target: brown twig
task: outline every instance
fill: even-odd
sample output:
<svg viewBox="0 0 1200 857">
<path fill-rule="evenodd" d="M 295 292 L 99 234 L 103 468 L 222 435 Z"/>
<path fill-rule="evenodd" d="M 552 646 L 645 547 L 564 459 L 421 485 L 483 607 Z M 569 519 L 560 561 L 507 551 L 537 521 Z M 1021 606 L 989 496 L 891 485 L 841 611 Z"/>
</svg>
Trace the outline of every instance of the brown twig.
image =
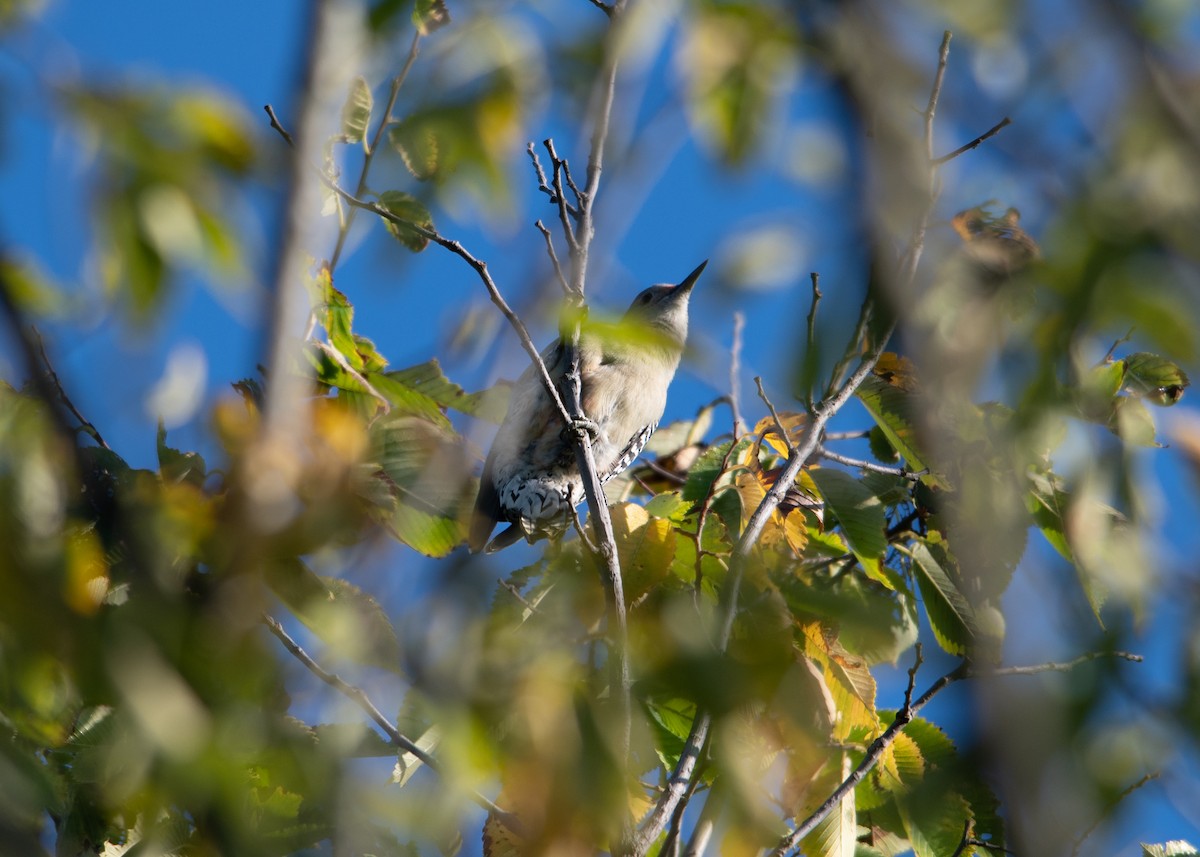
<svg viewBox="0 0 1200 857">
<path fill-rule="evenodd" d="M 30 330 L 37 347 L 39 357 L 49 379 L 52 383 L 58 400 L 78 421 L 81 429 L 91 437 L 102 448 L 112 450 L 93 424 L 82 415 L 65 391 L 64 387 L 48 356 L 43 339 L 36 326 L 31 325 Z"/>
<path fill-rule="evenodd" d="M 553 245 L 552 235 L 548 228 L 539 220 L 535 221 L 535 226 L 542 234 L 544 238 L 548 254 L 553 266 L 556 277 L 562 289 L 567 296 L 571 296 L 571 288 L 565 277 L 559 260 Z"/>
<path fill-rule="evenodd" d="M 1104 357 L 1100 362 L 1101 365 L 1109 362 L 1112 358 L 1117 348 L 1121 345 L 1130 341 L 1137 326 L 1131 326 L 1127 333 L 1123 336 L 1115 341 L 1106 353 Z"/>
<path fill-rule="evenodd" d="M 819 457 L 866 471 L 897 476 L 910 481 L 918 481 L 921 477 L 929 472 L 928 468 L 918 471 L 912 471 L 902 467 L 894 467 L 877 464 L 873 462 L 847 457 L 821 447 L 815 452 Z"/>
<path fill-rule="evenodd" d="M 432 770 L 441 774 L 442 770 L 438 761 L 401 732 L 382 713 L 362 689 L 345 681 L 337 675 L 326 670 L 301 647 L 271 615 L 263 613 L 261 617 L 263 623 L 295 658 L 322 681 L 358 705 L 383 731 L 392 745 L 413 755 Z M 520 823 L 515 816 L 499 807 L 492 801 L 478 792 L 468 791 L 467 793 L 475 803 L 493 815 L 513 832 L 521 833 Z"/>
<path fill-rule="evenodd" d="M 968 143 L 947 154 L 932 159 L 932 165 L 939 166 L 975 148 L 998 133 L 1013 122 L 1010 118 L 1004 117 L 1001 121 L 985 132 Z"/>
<path fill-rule="evenodd" d="M 773 419 L 775 428 L 786 449 L 789 456 L 794 452 L 794 446 L 791 439 L 786 430 L 774 405 L 765 392 L 762 381 L 761 376 L 756 376 L 754 379 L 759 397 L 767 407 Z"/>
<path fill-rule="evenodd" d="M 284 140 L 289 146 L 294 147 L 295 143 L 293 137 L 284 127 L 279 120 L 272 105 L 268 103 L 264 105 L 264 109 L 270 120 L 270 127 L 278 132 Z"/>
<path fill-rule="evenodd" d="M 375 154 L 379 146 L 385 131 L 394 121 L 392 114 L 400 90 L 419 54 L 419 47 L 422 34 L 419 27 L 414 33 L 407 57 L 400 71 L 392 80 L 388 99 L 377 127 L 368 146 L 364 148 L 364 155 L 359 178 L 354 195 L 360 198 L 367 189 L 368 174 Z M 340 226 L 335 246 L 329 262 L 330 271 L 336 268 L 345 244 L 346 239 L 355 219 L 356 211 L 353 207 Z"/>
<path fill-rule="evenodd" d="M 819 287 L 819 273 L 814 271 L 810 273 L 811 283 L 811 299 L 810 308 L 807 319 L 806 359 L 810 361 L 815 359 L 815 322 L 819 303 L 823 295 Z M 813 404 L 811 385 L 806 377 L 806 384 L 805 403 L 807 411 L 812 412 Z"/>
<path fill-rule="evenodd" d="M 1137 781 L 1126 788 L 1116 796 L 1105 810 L 1080 836 L 1076 841 L 1071 852 L 1073 857 L 1078 854 L 1083 844 L 1095 831 L 1100 825 L 1115 809 L 1127 797 L 1150 782 L 1159 778 L 1160 772 L 1155 771 L 1146 774 Z"/>
</svg>

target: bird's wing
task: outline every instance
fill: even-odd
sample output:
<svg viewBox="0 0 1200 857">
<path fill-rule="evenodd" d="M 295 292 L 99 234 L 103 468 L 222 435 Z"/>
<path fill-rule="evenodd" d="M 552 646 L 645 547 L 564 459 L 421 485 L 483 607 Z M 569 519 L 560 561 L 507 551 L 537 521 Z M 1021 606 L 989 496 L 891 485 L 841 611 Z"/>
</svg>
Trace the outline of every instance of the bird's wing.
<svg viewBox="0 0 1200 857">
<path fill-rule="evenodd" d="M 620 473 L 630 465 L 638 456 L 657 427 L 657 423 L 653 423 L 643 427 L 633 435 L 612 464 L 611 468 L 599 475 L 602 482 L 606 482 Z"/>
<path fill-rule="evenodd" d="M 490 534 L 498 522 L 505 519 L 495 481 L 496 454 L 501 450 L 510 455 L 514 453 L 510 441 L 529 432 L 530 426 L 548 415 L 539 413 L 549 407 L 549 398 L 545 392 L 535 366 L 531 363 L 513 386 L 508 411 L 494 440 L 484 466 L 468 535 L 468 547 L 473 552 L 479 552 L 487 546 Z M 565 350 L 560 340 L 554 340 L 540 355 L 551 378 L 557 378 L 563 371 L 562 363 Z"/>
</svg>

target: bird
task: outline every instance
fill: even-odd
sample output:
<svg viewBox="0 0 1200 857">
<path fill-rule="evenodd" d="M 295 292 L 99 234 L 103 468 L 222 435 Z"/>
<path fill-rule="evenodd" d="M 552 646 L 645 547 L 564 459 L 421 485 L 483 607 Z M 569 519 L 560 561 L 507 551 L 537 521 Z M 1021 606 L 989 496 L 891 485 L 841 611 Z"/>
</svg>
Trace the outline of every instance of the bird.
<svg viewBox="0 0 1200 857">
<path fill-rule="evenodd" d="M 579 340 L 581 403 L 585 419 L 579 427 L 590 434 L 598 478 L 604 482 L 619 474 L 635 460 L 658 425 L 664 411 L 668 389 L 680 361 L 687 337 L 690 294 L 708 261 L 704 261 L 677 285 L 656 284 L 638 293 L 618 325 L 584 325 Z M 534 364 L 514 384 L 507 412 L 485 461 L 468 536 L 469 551 L 492 553 L 525 538 L 529 543 L 564 532 L 573 509 L 585 498 L 571 435 L 545 388 Z M 556 387 L 567 369 L 567 349 L 560 338 L 541 351 L 541 358 Z M 489 541 L 493 529 L 502 521 L 510 525 Z"/>
<path fill-rule="evenodd" d="M 957 213 L 949 223 L 964 243 L 964 252 L 978 271 L 983 284 L 995 286 L 1023 270 L 1040 255 L 1038 244 L 1019 226 L 1020 216 L 1018 209 L 1010 207 L 1000 216 L 989 214 L 987 203 Z"/>
</svg>

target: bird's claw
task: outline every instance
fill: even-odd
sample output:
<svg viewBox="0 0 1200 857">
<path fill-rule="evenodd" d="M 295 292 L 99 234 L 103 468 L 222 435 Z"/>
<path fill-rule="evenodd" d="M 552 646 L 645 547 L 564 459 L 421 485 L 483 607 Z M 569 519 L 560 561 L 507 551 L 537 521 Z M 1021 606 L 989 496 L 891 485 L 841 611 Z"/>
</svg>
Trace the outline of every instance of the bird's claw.
<svg viewBox="0 0 1200 857">
<path fill-rule="evenodd" d="M 599 435 L 599 427 L 596 422 L 586 417 L 572 419 L 570 424 L 563 428 L 561 435 L 565 440 L 572 440 L 581 439 L 585 434 L 593 443 Z"/>
</svg>

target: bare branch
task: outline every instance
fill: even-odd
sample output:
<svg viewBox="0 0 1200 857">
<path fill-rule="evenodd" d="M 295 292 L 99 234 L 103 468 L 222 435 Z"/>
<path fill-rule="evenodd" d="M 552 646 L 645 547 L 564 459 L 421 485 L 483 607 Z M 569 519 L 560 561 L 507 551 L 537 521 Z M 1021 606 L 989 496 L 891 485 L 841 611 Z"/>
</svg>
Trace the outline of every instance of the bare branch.
<svg viewBox="0 0 1200 857">
<path fill-rule="evenodd" d="M 603 11 L 608 18 L 612 18 L 614 11 L 614 7 L 611 5 L 600 0 L 589 0 L 591 4 Z"/>
<path fill-rule="evenodd" d="M 945 155 L 933 159 L 932 162 L 935 166 L 939 166 L 967 152 L 976 148 L 982 143 L 995 135 L 1013 122 L 1010 118 L 1005 117 L 998 123 L 981 135 L 964 145 Z"/>
<path fill-rule="evenodd" d="M 810 310 L 807 317 L 807 329 L 806 354 L 811 361 L 815 355 L 815 322 L 819 303 L 823 295 L 819 287 L 819 273 L 814 271 L 810 273 L 812 292 Z M 807 410 L 811 412 L 814 404 L 812 398 L 811 385 L 806 381 L 807 391 L 805 401 Z"/>
<path fill-rule="evenodd" d="M 532 163 L 538 183 L 538 189 L 547 194 L 552 204 L 557 204 L 557 196 L 554 190 L 549 186 L 542 166 L 533 142 L 528 142 L 526 150 Z"/>
<path fill-rule="evenodd" d="M 794 446 L 783 424 L 775 407 L 765 392 L 762 382 L 761 376 L 756 376 L 754 380 L 756 385 L 759 398 L 762 400 L 769 410 L 774 422 L 775 428 L 787 450 L 789 456 L 794 452 Z"/>
<path fill-rule="evenodd" d="M 419 54 L 419 47 L 422 34 L 419 27 L 414 33 L 407 57 L 400 71 L 392 80 L 388 99 L 377 127 L 368 147 L 364 147 L 364 155 L 359 178 L 354 195 L 360 198 L 367 189 L 368 176 L 374 156 L 380 144 L 385 130 L 395 121 L 392 114 L 400 90 Z M 340 226 L 335 247 L 329 261 L 330 272 L 336 268 L 357 212 L 353 207 Z"/>
<path fill-rule="evenodd" d="M 540 219 L 535 222 L 535 226 L 542 234 L 545 240 L 548 254 L 553 266 L 556 277 L 565 294 L 571 296 L 571 288 L 565 277 L 559 260 L 553 245 L 553 241 L 552 234 Z"/>
<path fill-rule="evenodd" d="M 111 449 L 94 425 L 83 416 L 66 393 L 63 385 L 48 356 L 42 336 L 36 327 L 31 325 L 30 330 L 36 343 L 38 354 L 48 377 L 52 384 L 58 400 L 78 421 L 81 429 L 91 437 L 101 447 L 105 449 Z"/>
<path fill-rule="evenodd" d="M 1105 810 L 1080 836 L 1076 841 L 1071 853 L 1072 857 L 1078 854 L 1083 844 L 1095 831 L 1100 825 L 1117 807 L 1127 797 L 1150 782 L 1159 778 L 1160 772 L 1155 771 L 1146 774 L 1137 781 L 1126 788 L 1116 796 Z"/>
<path fill-rule="evenodd" d="M 1127 333 L 1123 336 L 1115 341 L 1100 362 L 1101 365 L 1109 362 L 1113 356 L 1117 348 L 1121 345 L 1130 341 L 1137 326 L 1131 326 Z"/>
<path fill-rule="evenodd" d="M 294 147 L 295 143 L 293 138 L 280 122 L 274 110 L 272 105 L 268 103 L 264 105 L 264 109 L 270 120 L 270 127 L 278 132 L 288 145 Z"/>
<path fill-rule="evenodd" d="M 923 662 L 923 645 L 918 641 L 915 645 L 915 657 L 914 662 L 907 672 L 908 677 L 906 686 L 904 708 L 911 708 L 913 695 L 915 690 L 916 676 Z"/>
<path fill-rule="evenodd" d="M 921 477 L 929 472 L 928 468 L 918 471 L 912 471 L 902 467 L 891 467 L 864 460 L 856 459 L 838 454 L 821 447 L 815 452 L 819 457 L 866 471 L 897 476 L 912 481 L 918 481 Z"/>
<path fill-rule="evenodd" d="M 383 731 L 393 745 L 413 755 L 435 772 L 442 773 L 440 764 L 437 760 L 398 730 L 382 713 L 362 689 L 348 683 L 337 675 L 326 670 L 301 647 L 272 616 L 264 613 L 261 618 L 264 624 L 281 642 L 287 650 L 311 672 L 324 682 L 357 704 Z M 513 832 L 521 833 L 520 824 L 516 817 L 502 809 L 489 799 L 478 792 L 468 791 L 468 794 L 475 803 L 492 814 Z"/>
<path fill-rule="evenodd" d="M 403 219 L 377 203 L 359 199 L 326 178 L 325 183 L 351 206 L 364 209 L 405 228 L 441 246 L 463 259 L 478 275 L 488 292 L 490 299 L 501 311 L 517 333 L 522 345 L 537 368 L 541 380 L 565 425 L 570 425 L 572 421 L 536 347 L 523 323 L 502 296 L 485 263 L 473 255 L 458 241 L 444 237 L 435 230 Z"/>
<path fill-rule="evenodd" d="M 1067 672 L 1084 663 L 1103 658 L 1115 658 L 1137 663 L 1144 662 L 1143 656 L 1123 651 L 1101 651 L 1087 653 L 1069 661 L 1061 663 L 1049 662 L 1035 665 L 1006 667 L 983 671 L 975 671 L 973 675 L 984 676 L 1012 676 L 1033 675 L 1051 672 Z"/>
<path fill-rule="evenodd" d="M 558 157 L 552 138 L 548 138 L 542 142 L 551 158 L 553 197 L 558 209 L 561 227 L 572 258 L 577 261 L 580 251 L 580 243 L 576 235 L 575 228 L 572 222 L 572 217 L 577 221 L 581 218 L 582 204 L 580 208 L 572 206 L 566 198 L 563 188 L 564 161 Z M 572 291 L 582 296 L 582 284 L 578 276 L 572 275 Z"/>
</svg>

